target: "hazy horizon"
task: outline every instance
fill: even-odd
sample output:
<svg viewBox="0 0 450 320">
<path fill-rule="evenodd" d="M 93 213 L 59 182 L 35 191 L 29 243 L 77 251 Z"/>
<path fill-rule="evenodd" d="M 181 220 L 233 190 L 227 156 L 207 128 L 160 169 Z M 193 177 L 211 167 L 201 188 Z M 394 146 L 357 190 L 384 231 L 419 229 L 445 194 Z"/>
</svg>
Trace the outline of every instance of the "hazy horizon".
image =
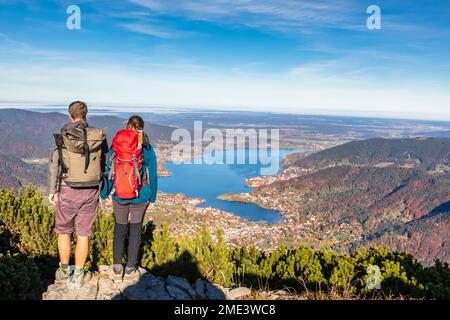
<svg viewBox="0 0 450 320">
<path fill-rule="evenodd" d="M 205 111 L 210 113 L 227 112 L 257 113 L 282 114 L 288 115 L 311 116 L 363 118 L 374 119 L 399 120 L 426 121 L 445 122 L 450 122 L 450 115 L 447 117 L 438 117 L 431 115 L 426 116 L 418 114 L 396 114 L 394 113 L 388 114 L 373 112 L 360 113 L 349 111 L 338 112 L 335 110 L 308 110 L 296 111 L 284 110 L 280 107 L 266 110 L 245 110 L 245 108 L 233 107 L 235 108 L 218 108 L 203 106 L 188 106 L 178 105 L 174 106 L 154 105 L 128 105 L 106 104 L 88 104 L 91 110 L 96 111 L 107 111 L 119 113 L 124 112 L 158 112 L 163 113 L 201 112 Z M 0 109 L 16 109 L 37 111 L 44 109 L 55 109 L 55 111 L 65 111 L 69 103 L 50 103 L 12 102 L 4 102 L 0 101 Z"/>
</svg>

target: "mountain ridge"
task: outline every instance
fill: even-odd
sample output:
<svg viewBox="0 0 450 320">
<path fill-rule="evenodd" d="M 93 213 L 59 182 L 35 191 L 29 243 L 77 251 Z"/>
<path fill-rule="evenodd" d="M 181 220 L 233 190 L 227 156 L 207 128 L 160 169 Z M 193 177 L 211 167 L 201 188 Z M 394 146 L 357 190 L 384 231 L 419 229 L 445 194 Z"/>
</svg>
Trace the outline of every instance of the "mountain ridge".
<svg viewBox="0 0 450 320">
<path fill-rule="evenodd" d="M 419 138 L 389 139 L 375 138 L 350 142 L 317 152 L 310 155 L 291 160 L 287 167 L 297 167 L 305 169 L 314 170 L 323 169 L 330 166 L 336 166 L 344 164 L 377 166 L 403 166 L 420 168 L 427 171 L 440 170 L 446 172 L 450 172 L 450 138 L 417 137 Z"/>
<path fill-rule="evenodd" d="M 49 156 L 50 148 L 53 141 L 53 134 L 59 132 L 62 127 L 71 120 L 65 114 L 55 112 L 46 113 L 10 108 L 0 109 L 0 130 L 2 134 L 0 137 L 0 154 L 4 154 L 16 156 L 22 158 L 40 158 Z M 96 115 L 88 116 L 87 122 L 92 126 L 104 129 L 107 134 L 108 142 L 111 143 L 111 139 L 117 131 L 125 127 L 127 119 L 108 115 Z M 169 142 L 174 128 L 146 122 L 145 131 L 149 136 L 152 143 L 159 141 Z"/>
<path fill-rule="evenodd" d="M 436 257 L 450 263 L 450 183 L 448 167 L 450 163 L 450 138 L 429 138 L 385 139 L 377 138 L 360 141 L 354 141 L 308 155 L 291 156 L 284 164 L 283 171 L 299 173 L 294 178 L 256 188 L 254 192 L 259 194 L 271 189 L 277 190 L 276 198 L 280 198 L 283 193 L 305 193 L 305 197 L 300 197 L 297 204 L 299 215 L 329 213 L 328 223 L 332 226 L 337 224 L 332 221 L 352 221 L 360 225 L 362 241 L 355 242 L 355 246 L 376 244 L 387 246 L 391 249 L 408 252 L 430 265 Z M 311 197 L 314 201 L 304 201 Z"/>
</svg>

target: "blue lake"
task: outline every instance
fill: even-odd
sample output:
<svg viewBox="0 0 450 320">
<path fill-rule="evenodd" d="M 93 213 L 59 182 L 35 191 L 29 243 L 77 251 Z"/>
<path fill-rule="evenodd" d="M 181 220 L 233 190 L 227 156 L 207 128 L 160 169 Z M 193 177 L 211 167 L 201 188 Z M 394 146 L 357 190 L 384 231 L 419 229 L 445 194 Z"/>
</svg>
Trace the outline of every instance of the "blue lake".
<svg viewBox="0 0 450 320">
<path fill-rule="evenodd" d="M 234 158 L 233 164 L 205 164 L 176 163 L 170 162 L 166 163 L 166 169 L 173 174 L 169 177 L 161 177 L 158 184 L 161 191 L 168 193 L 181 193 L 191 197 L 204 199 L 205 203 L 201 204 L 200 207 L 211 206 L 236 215 L 254 222 L 262 221 L 270 223 L 277 223 L 284 220 L 278 211 L 265 209 L 255 204 L 235 201 L 228 201 L 217 199 L 217 196 L 226 193 L 241 193 L 250 192 L 252 189 L 245 186 L 245 178 L 253 177 L 262 175 L 273 174 L 279 172 L 281 160 L 289 153 L 298 152 L 303 152 L 303 150 L 294 150 L 280 149 L 278 157 L 269 153 L 270 161 L 266 158 L 260 157 L 257 149 L 240 149 L 236 150 L 228 150 L 214 154 L 215 159 L 222 158 L 224 163 L 231 163 L 224 159 Z M 271 163 L 268 165 L 264 165 L 260 163 Z M 203 156 L 211 156 L 211 154 L 205 154 Z"/>
</svg>

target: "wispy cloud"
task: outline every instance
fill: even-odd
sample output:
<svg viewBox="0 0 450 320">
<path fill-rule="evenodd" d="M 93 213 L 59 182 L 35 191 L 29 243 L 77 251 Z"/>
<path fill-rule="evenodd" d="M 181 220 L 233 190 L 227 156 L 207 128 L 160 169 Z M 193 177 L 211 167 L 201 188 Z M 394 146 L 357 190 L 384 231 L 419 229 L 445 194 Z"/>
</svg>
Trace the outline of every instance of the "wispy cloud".
<svg viewBox="0 0 450 320">
<path fill-rule="evenodd" d="M 187 1 L 170 0 L 129 0 L 129 3 L 133 4 L 138 8 L 144 8 L 148 14 L 179 17 L 189 20 L 210 22 L 227 25 L 233 25 L 292 33 L 307 34 L 318 34 L 324 29 L 332 29 L 362 32 L 367 32 L 366 23 L 368 1 L 365 6 L 363 1 L 342 0 L 338 1 L 318 0 L 194 0 Z M 433 26 L 432 20 L 425 23 L 414 23 L 415 13 L 393 14 L 391 8 L 395 4 L 384 2 L 380 6 L 383 14 L 382 21 L 384 31 L 407 33 L 417 36 L 417 33 L 428 36 L 439 35 L 444 31 L 448 36 L 450 29 L 443 30 L 442 26 Z"/>
<path fill-rule="evenodd" d="M 23 55 L 24 56 L 33 57 L 44 58 L 48 60 L 56 60 L 65 59 L 71 56 L 66 53 L 59 51 L 52 50 L 40 48 L 34 46 L 26 42 L 21 41 L 11 38 L 10 36 L 0 32 L 0 48 L 2 53 L 5 54 Z"/>
<path fill-rule="evenodd" d="M 177 31 L 163 29 L 163 28 L 141 23 L 123 23 L 119 25 L 127 30 L 141 34 L 157 37 L 167 39 L 174 39 L 179 37 L 182 33 Z"/>
<path fill-rule="evenodd" d="M 345 1 L 334 2 L 319 0 L 307 0 L 303 1 L 289 0 L 280 1 L 272 0 L 237 0 L 233 1 L 217 0 L 199 0 L 185 1 L 167 0 L 163 1 L 149 0 L 129 0 L 135 5 L 146 8 L 155 14 L 174 16 L 181 16 L 187 19 L 214 22 L 222 24 L 233 24 L 259 28 L 268 28 L 282 31 L 287 30 L 299 32 L 306 32 L 313 27 L 324 27 L 345 28 L 353 25 L 354 15 L 358 12 L 353 2 L 345 0 Z"/>
</svg>

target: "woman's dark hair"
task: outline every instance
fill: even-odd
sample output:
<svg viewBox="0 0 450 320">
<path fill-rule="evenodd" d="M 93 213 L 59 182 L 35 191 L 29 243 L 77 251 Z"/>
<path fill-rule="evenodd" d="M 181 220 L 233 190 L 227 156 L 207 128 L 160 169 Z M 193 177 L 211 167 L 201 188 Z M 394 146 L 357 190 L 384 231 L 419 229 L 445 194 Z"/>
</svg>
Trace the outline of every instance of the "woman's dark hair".
<svg viewBox="0 0 450 320">
<path fill-rule="evenodd" d="M 139 143 L 145 145 L 149 144 L 148 138 L 144 131 L 143 132 L 144 126 L 144 121 L 141 116 L 135 115 L 131 117 L 130 117 L 127 123 L 127 129 L 136 130 L 139 134 Z"/>
<path fill-rule="evenodd" d="M 144 121 L 141 116 L 136 115 L 134 115 L 130 117 L 127 124 L 127 128 L 130 129 L 139 130 L 143 130 L 144 128 Z"/>
</svg>

